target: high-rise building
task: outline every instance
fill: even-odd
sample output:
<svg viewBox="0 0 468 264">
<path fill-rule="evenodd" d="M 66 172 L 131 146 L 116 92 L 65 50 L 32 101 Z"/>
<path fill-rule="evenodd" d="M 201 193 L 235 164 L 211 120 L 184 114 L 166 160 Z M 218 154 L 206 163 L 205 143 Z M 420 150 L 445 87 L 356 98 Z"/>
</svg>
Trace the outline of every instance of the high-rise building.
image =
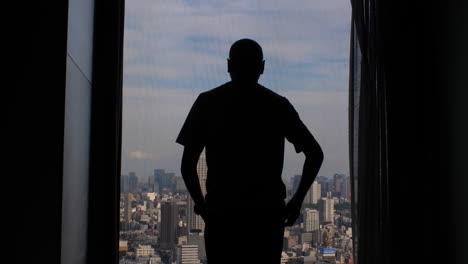
<svg viewBox="0 0 468 264">
<path fill-rule="evenodd" d="M 293 196 L 295 192 L 296 192 L 299 185 L 300 181 L 302 177 L 301 175 L 293 175 L 295 176 L 291 177 L 291 181 L 293 194 Z"/>
<path fill-rule="evenodd" d="M 129 176 L 127 175 L 121 175 L 120 182 L 120 188 L 121 188 L 120 192 L 124 193 L 129 192 Z"/>
<path fill-rule="evenodd" d="M 191 197 L 189 197 L 188 202 L 188 222 L 189 232 L 200 232 L 204 230 L 205 224 L 201 216 L 194 214 L 194 203 Z M 199 159 L 197 166 L 197 171 L 203 196 L 207 195 L 206 194 L 206 188 L 207 170 L 206 159 L 204 155 L 202 154 Z"/>
<path fill-rule="evenodd" d="M 335 197 L 343 197 L 343 189 L 345 181 L 346 176 L 343 174 L 335 174 L 333 178 L 333 188 L 334 186 L 333 192 L 335 193 Z"/>
<path fill-rule="evenodd" d="M 304 203 L 309 204 L 317 204 L 318 201 L 321 197 L 321 185 L 315 181 L 314 181 L 310 188 L 309 189 L 304 199 Z"/>
<path fill-rule="evenodd" d="M 325 197 L 326 194 L 329 190 L 329 179 L 327 177 L 323 176 L 317 176 L 315 180 L 319 185 L 320 183 L 321 193 L 321 197 Z"/>
<path fill-rule="evenodd" d="M 152 192 L 159 193 L 159 183 L 157 179 L 156 175 L 150 175 L 148 178 L 148 192 Z"/>
<path fill-rule="evenodd" d="M 158 192 L 161 193 L 163 189 L 167 189 L 171 191 L 175 191 L 175 174 L 173 173 L 168 173 L 163 169 L 155 169 L 154 171 L 154 175 L 150 176 L 149 181 L 149 183 L 152 183 L 153 185 L 154 192 Z M 158 188 L 157 190 L 155 189 Z"/>
<path fill-rule="evenodd" d="M 200 261 L 198 255 L 198 246 L 196 245 L 182 245 L 177 248 L 177 264 L 200 264 Z"/>
<path fill-rule="evenodd" d="M 345 198 L 346 199 L 350 200 L 350 193 L 351 185 L 350 178 L 349 176 L 345 178 L 342 184 L 341 191 L 341 197 Z"/>
<path fill-rule="evenodd" d="M 319 201 L 318 205 L 319 211 L 319 216 L 320 222 L 329 222 L 334 223 L 334 200 L 330 198 L 321 198 Z"/>
<path fill-rule="evenodd" d="M 132 202 L 133 198 L 132 194 L 127 192 L 127 193 L 122 194 L 124 195 L 124 220 L 128 222 L 130 222 L 132 219 Z"/>
<path fill-rule="evenodd" d="M 321 185 L 316 181 L 314 181 L 311 187 L 311 199 L 310 203 L 315 204 L 317 204 L 319 199 L 321 198 Z"/>
<path fill-rule="evenodd" d="M 134 172 L 130 172 L 129 174 L 128 191 L 128 192 L 133 193 L 137 193 L 138 191 L 138 178 Z"/>
<path fill-rule="evenodd" d="M 160 184 L 163 189 L 165 188 L 169 190 L 174 191 L 175 189 L 175 174 L 173 173 L 165 173 L 162 178 Z"/>
<path fill-rule="evenodd" d="M 199 179 L 201 188 L 203 195 L 206 195 L 206 184 L 208 168 L 207 166 L 205 154 L 203 152 L 202 155 L 200 155 L 197 165 L 197 172 Z"/>
<path fill-rule="evenodd" d="M 311 232 L 319 229 L 319 213 L 317 210 L 311 209 L 306 209 L 305 214 L 305 218 L 304 223 L 306 232 Z"/>
<path fill-rule="evenodd" d="M 193 200 L 190 196 L 188 200 L 187 211 L 187 220 L 188 228 L 189 232 L 194 233 L 202 232 L 205 226 L 205 224 L 201 216 L 195 214 L 194 209 L 194 204 Z"/>
<path fill-rule="evenodd" d="M 186 189 L 185 183 L 182 177 L 175 177 L 175 192 L 178 193 L 183 193 L 187 192 L 187 187 Z"/>
<path fill-rule="evenodd" d="M 161 224 L 160 247 L 163 249 L 172 249 L 176 242 L 176 235 L 178 220 L 178 205 L 172 201 L 168 201 L 161 204 Z"/>
</svg>

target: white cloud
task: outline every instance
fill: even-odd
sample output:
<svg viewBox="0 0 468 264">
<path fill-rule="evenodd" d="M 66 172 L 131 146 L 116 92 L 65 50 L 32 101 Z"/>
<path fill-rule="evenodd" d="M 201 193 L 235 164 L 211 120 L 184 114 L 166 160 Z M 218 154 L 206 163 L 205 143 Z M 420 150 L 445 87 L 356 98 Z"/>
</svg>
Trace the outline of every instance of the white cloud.
<svg viewBox="0 0 468 264">
<path fill-rule="evenodd" d="M 320 1 L 298 0 L 242 0 L 238 1 L 216 0 L 190 1 L 172 0 L 134 0 L 126 2 L 125 48 L 124 53 L 123 150 L 134 150 L 132 156 L 122 160 L 123 172 L 134 171 L 143 177 L 157 167 L 178 173 L 182 148 L 174 142 L 181 126 L 195 98 L 200 92 L 217 86 L 228 80 L 226 65 L 229 47 L 235 40 L 245 37 L 253 38 L 263 46 L 266 60 L 266 70 L 260 82 L 275 91 L 286 96 L 295 106 L 304 122 L 308 126 L 323 148 L 326 156 L 320 174 L 330 176 L 336 172 L 348 173 L 347 118 L 347 100 L 350 5 L 348 0 L 324 0 Z M 285 157 L 284 175 L 288 177 L 301 172 L 303 159 L 288 145 Z M 144 153 L 150 154 L 151 158 L 146 159 Z"/>
<path fill-rule="evenodd" d="M 138 72 L 141 68 L 141 64 L 147 66 L 151 64 L 159 73 L 154 74 L 154 78 L 178 79 L 191 74 L 204 75 L 204 70 L 210 68 L 219 74 L 225 72 L 225 60 L 229 47 L 233 41 L 243 37 L 250 37 L 259 41 L 264 48 L 265 56 L 268 61 L 275 61 L 285 67 L 289 67 L 295 63 L 320 63 L 321 58 L 337 58 L 346 57 L 348 53 L 347 35 L 341 31 L 349 29 L 349 5 L 348 1 L 220 1 L 190 1 L 191 5 L 183 1 L 153 1 L 142 0 L 127 3 L 127 21 L 125 37 L 125 68 L 130 73 Z M 208 38 L 207 42 L 197 43 L 193 39 Z"/>
<path fill-rule="evenodd" d="M 129 153 L 129 157 L 133 159 L 141 160 L 152 159 L 154 157 L 153 154 L 150 153 L 137 150 Z"/>
</svg>

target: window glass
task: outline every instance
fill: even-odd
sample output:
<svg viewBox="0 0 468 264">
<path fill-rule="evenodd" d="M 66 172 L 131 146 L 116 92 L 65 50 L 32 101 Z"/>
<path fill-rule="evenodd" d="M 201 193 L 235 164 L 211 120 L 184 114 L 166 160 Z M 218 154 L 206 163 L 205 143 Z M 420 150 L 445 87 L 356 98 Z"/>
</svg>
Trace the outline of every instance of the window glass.
<svg viewBox="0 0 468 264">
<path fill-rule="evenodd" d="M 288 227 L 285 233 L 283 258 L 308 260 L 333 258 L 343 261 L 352 258 L 352 242 L 348 145 L 348 74 L 350 22 L 351 9 L 349 1 L 335 0 L 310 1 L 306 0 L 294 1 L 268 0 L 248 1 L 192 0 L 180 1 L 140 0 L 126 2 L 124 59 L 123 114 L 120 238 L 119 249 L 120 263 L 132 263 L 152 259 L 154 263 L 171 263 L 181 257 L 182 252 L 197 251 L 199 261 L 204 263 L 203 220 L 193 213 L 193 201 L 189 198 L 180 173 L 180 165 L 183 147 L 174 142 L 198 94 L 230 81 L 226 63 L 230 46 L 237 40 L 244 38 L 254 39 L 262 46 L 265 60 L 265 72 L 260 78 L 259 83 L 288 99 L 321 146 L 325 154 L 325 160 L 304 204 L 301 216 L 293 227 Z M 304 160 L 304 154 L 296 154 L 292 145 L 286 142 L 283 180 L 287 187 L 288 198 L 292 195 L 299 182 Z M 206 175 L 205 157 L 201 156 L 198 169 L 203 186 Z M 193 248 L 186 245 L 198 245 Z"/>
</svg>

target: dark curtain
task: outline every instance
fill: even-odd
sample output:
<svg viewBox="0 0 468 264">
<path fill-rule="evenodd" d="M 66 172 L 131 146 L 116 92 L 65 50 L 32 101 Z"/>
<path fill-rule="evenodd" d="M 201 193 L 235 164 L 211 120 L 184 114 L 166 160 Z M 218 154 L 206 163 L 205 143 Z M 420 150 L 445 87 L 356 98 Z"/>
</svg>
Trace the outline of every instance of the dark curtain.
<svg viewBox="0 0 468 264">
<path fill-rule="evenodd" d="M 354 258 L 355 263 L 363 264 L 372 263 L 388 263 L 387 253 L 388 241 L 385 230 L 388 224 L 388 191 L 387 128 L 387 117 L 385 71 L 381 53 L 381 46 L 378 16 L 378 1 L 370 0 L 352 0 L 352 13 L 350 55 L 349 132 L 352 199 L 353 238 Z"/>
<path fill-rule="evenodd" d="M 124 27 L 124 14 L 125 0 L 112 1 L 95 0 L 95 13 L 93 51 L 93 84 L 91 108 L 90 160 L 89 164 L 90 168 L 87 237 L 87 263 L 118 263 L 119 223 L 121 140 L 122 106 L 123 47 Z"/>
<path fill-rule="evenodd" d="M 467 117 L 466 110 L 466 72 L 467 15 L 466 2 L 437 1 L 420 3 L 408 1 L 352 0 L 352 25 L 350 55 L 350 85 L 349 126 L 352 187 L 353 235 L 355 263 L 362 264 L 387 263 L 465 263 L 466 235 L 466 160 Z"/>
</svg>

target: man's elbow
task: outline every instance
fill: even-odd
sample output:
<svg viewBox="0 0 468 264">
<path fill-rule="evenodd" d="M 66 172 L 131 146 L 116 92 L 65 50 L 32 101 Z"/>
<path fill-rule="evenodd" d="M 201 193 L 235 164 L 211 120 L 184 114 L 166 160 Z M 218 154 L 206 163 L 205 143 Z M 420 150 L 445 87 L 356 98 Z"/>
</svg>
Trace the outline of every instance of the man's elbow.
<svg viewBox="0 0 468 264">
<path fill-rule="evenodd" d="M 322 163 L 324 159 L 324 154 L 322 148 L 317 144 L 313 144 L 308 148 L 304 149 L 304 153 L 306 157 L 306 159 L 311 159 L 318 163 Z"/>
</svg>

